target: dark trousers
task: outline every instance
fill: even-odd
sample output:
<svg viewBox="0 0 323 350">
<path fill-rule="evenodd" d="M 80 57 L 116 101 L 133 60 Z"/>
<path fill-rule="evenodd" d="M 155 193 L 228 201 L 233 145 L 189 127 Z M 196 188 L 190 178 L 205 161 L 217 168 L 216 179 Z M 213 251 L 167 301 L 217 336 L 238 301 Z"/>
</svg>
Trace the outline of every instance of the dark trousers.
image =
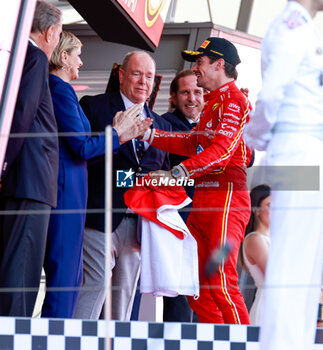
<svg viewBox="0 0 323 350">
<path fill-rule="evenodd" d="M 42 309 L 42 317 L 53 318 L 73 318 L 80 293 L 78 288 L 82 287 L 83 256 L 82 252 L 83 246 L 83 237 L 85 218 L 85 214 L 55 214 L 55 210 L 53 210 L 49 223 L 47 238 L 46 250 L 44 262 L 44 268 L 46 276 L 46 285 L 48 289 L 53 287 L 53 291 L 47 290 Z"/>
<path fill-rule="evenodd" d="M 164 306 L 163 313 L 163 322 L 198 322 L 198 319 L 196 315 L 189 306 L 186 296 L 180 295 L 176 297 L 163 297 Z"/>
<path fill-rule="evenodd" d="M 35 201 L 26 199 L 6 198 L 0 198 L 0 207 L 1 211 L 8 211 L 7 215 L 0 215 L 0 288 L 13 289 L 0 293 L 0 316 L 14 316 L 31 317 L 33 312 L 39 286 L 46 244 L 46 239 L 51 207 L 49 205 Z M 29 213 L 19 214 L 19 211 L 34 211 L 34 213 Z M 46 213 L 40 213 L 46 211 Z"/>
</svg>

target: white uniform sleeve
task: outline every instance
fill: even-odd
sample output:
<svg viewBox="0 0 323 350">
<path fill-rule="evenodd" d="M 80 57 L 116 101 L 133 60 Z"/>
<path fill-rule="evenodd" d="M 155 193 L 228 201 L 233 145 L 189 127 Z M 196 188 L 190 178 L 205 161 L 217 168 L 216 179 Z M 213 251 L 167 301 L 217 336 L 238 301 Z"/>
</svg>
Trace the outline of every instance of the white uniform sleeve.
<svg viewBox="0 0 323 350">
<path fill-rule="evenodd" d="M 279 22 L 274 23 L 266 35 L 262 45 L 262 89 L 258 95 L 254 113 L 251 114 L 251 119 L 245 130 L 245 141 L 251 147 L 260 150 L 265 150 L 272 136 L 271 130 L 277 121 L 277 113 L 284 97 L 284 91 L 289 84 L 292 83 L 296 76 L 306 48 L 306 31 L 304 30 L 305 22 L 294 28 L 290 28 L 281 18 Z"/>
</svg>

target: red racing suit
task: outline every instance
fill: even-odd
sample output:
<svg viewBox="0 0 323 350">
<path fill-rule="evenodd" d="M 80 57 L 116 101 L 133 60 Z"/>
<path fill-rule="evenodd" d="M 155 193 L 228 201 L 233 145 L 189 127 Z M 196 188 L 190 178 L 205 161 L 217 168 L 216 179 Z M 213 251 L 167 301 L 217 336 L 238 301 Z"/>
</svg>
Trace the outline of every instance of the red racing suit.
<svg viewBox="0 0 323 350">
<path fill-rule="evenodd" d="M 195 190 L 193 200 L 193 206 L 187 221 L 187 225 L 198 244 L 200 289 L 200 295 L 199 299 L 188 298 L 192 308 L 196 313 L 200 322 L 240 324 L 249 324 L 249 316 L 237 283 L 238 278 L 236 268 L 239 248 L 244 236 L 245 228 L 248 222 L 250 214 L 250 199 L 246 184 L 246 168 L 250 161 L 252 151 L 245 146 L 243 139 L 243 129 L 249 118 L 250 106 L 248 100 L 237 88 L 233 80 L 204 96 L 205 104 L 198 126 L 189 133 L 172 133 L 153 129 L 148 140 L 151 145 L 165 151 L 191 157 L 178 165 L 188 178 L 195 178 Z M 210 277 L 206 276 L 204 272 L 206 263 L 214 248 L 223 246 L 228 243 L 232 249 L 226 261 L 220 265 L 217 273 Z"/>
</svg>

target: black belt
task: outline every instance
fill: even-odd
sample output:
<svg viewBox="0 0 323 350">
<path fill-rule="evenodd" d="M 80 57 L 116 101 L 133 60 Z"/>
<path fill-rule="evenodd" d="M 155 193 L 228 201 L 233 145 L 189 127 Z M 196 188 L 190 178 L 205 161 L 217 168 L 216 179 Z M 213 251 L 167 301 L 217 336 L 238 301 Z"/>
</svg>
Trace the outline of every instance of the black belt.
<svg viewBox="0 0 323 350">
<path fill-rule="evenodd" d="M 134 213 L 125 213 L 125 216 L 130 218 L 134 218 L 137 219 L 138 218 L 138 214 Z"/>
<path fill-rule="evenodd" d="M 323 322 L 323 305 L 321 304 L 319 304 L 318 316 L 318 320 L 319 322 Z"/>
</svg>

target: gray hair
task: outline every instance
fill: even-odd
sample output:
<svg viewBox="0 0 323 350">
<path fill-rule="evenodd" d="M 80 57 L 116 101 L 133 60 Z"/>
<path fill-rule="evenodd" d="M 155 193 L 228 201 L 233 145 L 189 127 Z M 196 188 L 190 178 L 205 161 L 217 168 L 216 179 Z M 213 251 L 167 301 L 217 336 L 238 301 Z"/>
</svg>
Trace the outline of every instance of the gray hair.
<svg viewBox="0 0 323 350">
<path fill-rule="evenodd" d="M 54 26 L 61 22 L 62 18 L 62 12 L 52 4 L 47 2 L 38 0 L 36 4 L 32 26 L 31 31 L 33 33 L 39 32 L 42 33 L 48 29 L 49 27 Z"/>
<path fill-rule="evenodd" d="M 146 52 L 142 50 L 136 50 L 134 51 L 128 52 L 125 56 L 122 63 L 122 68 L 123 70 L 127 70 L 128 65 L 131 58 L 134 54 L 143 54 L 149 57 L 151 57 L 150 58 L 154 64 L 156 70 L 156 63 L 154 59 Z"/>
</svg>

